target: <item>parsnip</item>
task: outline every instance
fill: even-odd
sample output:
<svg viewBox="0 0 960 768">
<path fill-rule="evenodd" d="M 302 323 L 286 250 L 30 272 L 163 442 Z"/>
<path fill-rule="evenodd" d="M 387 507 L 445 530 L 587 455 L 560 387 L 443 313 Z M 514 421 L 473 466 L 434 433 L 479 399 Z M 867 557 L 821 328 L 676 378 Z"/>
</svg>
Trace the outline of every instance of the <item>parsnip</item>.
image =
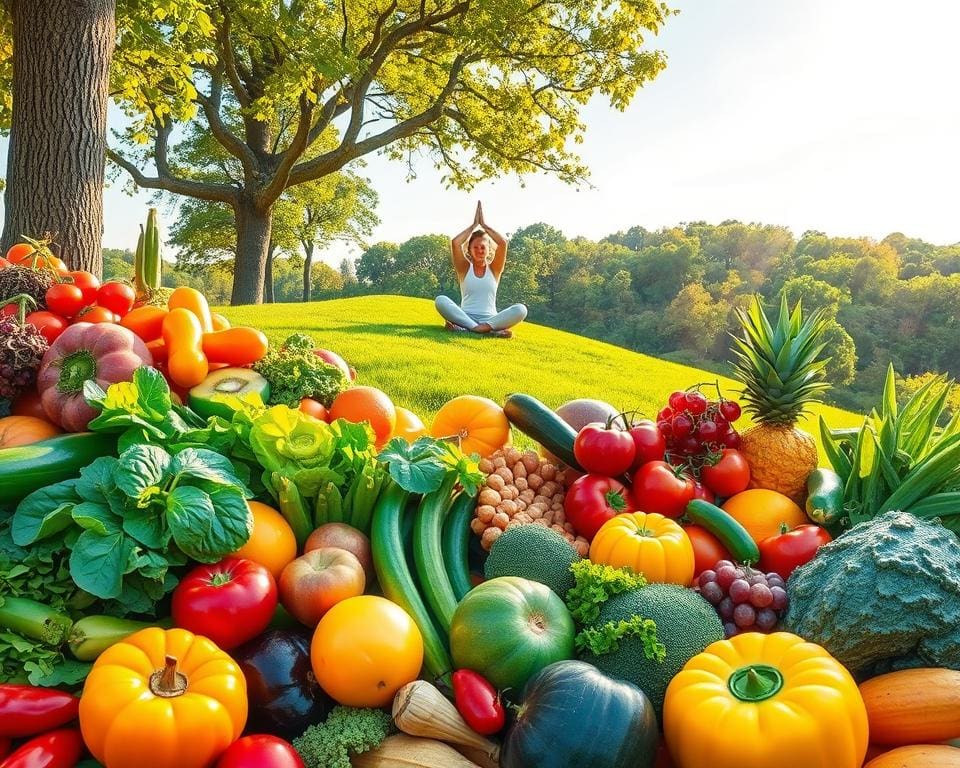
<svg viewBox="0 0 960 768">
<path fill-rule="evenodd" d="M 389 737 L 375 750 L 352 756 L 351 761 L 352 768 L 480 768 L 476 763 L 472 762 L 448 745 L 436 740 L 409 736 L 404 734 L 398 734 Z"/>
</svg>

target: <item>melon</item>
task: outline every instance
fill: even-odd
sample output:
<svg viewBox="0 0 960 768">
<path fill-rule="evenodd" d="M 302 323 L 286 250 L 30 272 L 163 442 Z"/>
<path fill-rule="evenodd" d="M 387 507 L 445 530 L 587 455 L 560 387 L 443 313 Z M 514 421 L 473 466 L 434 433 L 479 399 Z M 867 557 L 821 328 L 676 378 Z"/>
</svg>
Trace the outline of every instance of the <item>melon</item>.
<svg viewBox="0 0 960 768">
<path fill-rule="evenodd" d="M 585 425 L 592 422 L 605 422 L 609 419 L 618 415 L 620 411 L 609 403 L 594 399 L 576 399 L 567 402 L 558 407 L 555 412 L 577 432 Z"/>
</svg>

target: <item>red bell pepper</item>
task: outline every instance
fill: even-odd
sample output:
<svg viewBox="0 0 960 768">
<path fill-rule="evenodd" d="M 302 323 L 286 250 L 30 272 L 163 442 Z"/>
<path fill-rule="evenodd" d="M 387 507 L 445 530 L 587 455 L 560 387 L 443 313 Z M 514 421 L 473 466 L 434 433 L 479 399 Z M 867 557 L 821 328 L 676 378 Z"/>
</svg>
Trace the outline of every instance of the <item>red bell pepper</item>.
<svg viewBox="0 0 960 768">
<path fill-rule="evenodd" d="M 0 764 L 0 768 L 73 768 L 80 759 L 85 747 L 80 731 L 74 728 L 69 728 L 50 731 L 38 736 L 23 744 Z"/>
<path fill-rule="evenodd" d="M 67 693 L 47 688 L 15 684 L 0 684 L 0 737 L 20 738 L 34 735 L 60 727 L 77 718 L 78 714 L 79 699 Z"/>
<path fill-rule="evenodd" d="M 503 729 L 505 722 L 505 711 L 497 690 L 481 675 L 471 670 L 462 669 L 454 672 L 451 678 L 456 707 L 469 726 L 478 733 L 485 736 L 493 735 Z"/>
<path fill-rule="evenodd" d="M 784 524 L 781 528 L 781 532 L 765 539 L 759 543 L 760 558 L 759 565 L 764 572 L 774 571 L 786 580 L 796 568 L 810 561 L 820 547 L 832 541 L 830 534 L 818 525 L 810 524 L 801 526 L 789 531 Z"/>
</svg>

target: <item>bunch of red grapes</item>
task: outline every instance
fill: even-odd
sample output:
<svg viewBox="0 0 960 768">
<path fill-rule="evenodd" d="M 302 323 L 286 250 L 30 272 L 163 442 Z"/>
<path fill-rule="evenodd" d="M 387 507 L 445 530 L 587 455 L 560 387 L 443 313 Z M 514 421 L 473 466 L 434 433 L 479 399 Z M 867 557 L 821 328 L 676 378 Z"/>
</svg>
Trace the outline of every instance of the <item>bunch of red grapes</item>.
<svg viewBox="0 0 960 768">
<path fill-rule="evenodd" d="M 724 448 L 739 449 L 742 439 L 732 424 L 741 416 L 741 407 L 734 401 L 725 399 L 709 400 L 698 388 L 688 391 L 675 391 L 669 397 L 669 405 L 657 413 L 657 425 L 666 442 L 667 453 L 675 457 L 687 458 L 716 452 Z"/>
<path fill-rule="evenodd" d="M 728 638 L 743 632 L 772 632 L 786 611 L 789 602 L 785 583 L 782 577 L 775 572 L 765 573 L 746 566 L 739 566 L 727 560 L 720 560 L 713 568 L 700 573 L 697 583 L 697 592 L 715 607 L 723 623 L 725 635 Z"/>
</svg>

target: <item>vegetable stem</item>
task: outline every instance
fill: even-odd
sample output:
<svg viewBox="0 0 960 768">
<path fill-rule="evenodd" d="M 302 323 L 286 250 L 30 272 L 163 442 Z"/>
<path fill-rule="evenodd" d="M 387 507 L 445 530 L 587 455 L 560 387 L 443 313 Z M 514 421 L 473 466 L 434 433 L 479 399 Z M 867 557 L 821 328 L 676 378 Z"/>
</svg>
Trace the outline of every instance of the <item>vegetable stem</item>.
<svg viewBox="0 0 960 768">
<path fill-rule="evenodd" d="M 178 659 L 168 654 L 165 658 L 165 666 L 161 669 L 155 671 L 150 677 L 149 686 L 152 693 L 160 698 L 175 698 L 184 694 L 187 689 L 187 677 L 177 669 Z"/>
</svg>

